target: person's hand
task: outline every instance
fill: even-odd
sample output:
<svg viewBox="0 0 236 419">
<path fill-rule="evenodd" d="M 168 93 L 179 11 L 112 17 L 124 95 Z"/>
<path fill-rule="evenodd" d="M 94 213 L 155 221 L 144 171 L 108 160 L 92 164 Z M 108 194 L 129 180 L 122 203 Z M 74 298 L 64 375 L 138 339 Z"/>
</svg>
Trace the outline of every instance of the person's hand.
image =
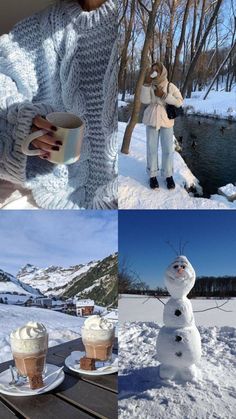
<svg viewBox="0 0 236 419">
<path fill-rule="evenodd" d="M 54 135 L 58 129 L 54 126 L 48 121 L 39 115 L 38 115 L 33 119 L 32 132 L 38 131 L 39 129 L 43 129 L 47 131 L 48 131 L 45 135 L 41 136 L 36 139 L 32 141 L 32 145 L 36 148 L 40 150 L 41 150 L 42 154 L 39 157 L 43 159 L 46 159 L 50 157 L 50 151 L 59 151 L 61 146 L 62 146 L 62 141 L 61 141 Z"/>
<path fill-rule="evenodd" d="M 160 98 L 164 95 L 164 91 L 160 88 L 156 87 L 155 90 L 155 95 Z"/>
<path fill-rule="evenodd" d="M 151 68 L 147 70 L 144 82 L 146 84 L 151 84 L 152 82 L 151 74 L 153 73 L 153 69 Z"/>
</svg>

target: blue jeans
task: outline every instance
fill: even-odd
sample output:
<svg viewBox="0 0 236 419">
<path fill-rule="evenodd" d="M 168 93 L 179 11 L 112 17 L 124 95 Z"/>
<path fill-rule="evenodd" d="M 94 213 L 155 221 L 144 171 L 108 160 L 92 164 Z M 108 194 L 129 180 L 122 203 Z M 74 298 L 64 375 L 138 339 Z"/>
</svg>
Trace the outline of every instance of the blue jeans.
<svg viewBox="0 0 236 419">
<path fill-rule="evenodd" d="M 158 162 L 158 155 L 159 137 L 161 141 L 162 155 L 162 175 L 165 177 L 169 177 L 173 175 L 173 158 L 174 146 L 173 131 L 173 127 L 169 128 L 165 128 L 161 127 L 158 131 L 155 127 L 150 126 L 146 126 L 147 148 L 147 170 L 151 178 L 152 177 L 156 177 L 159 169 Z"/>
</svg>

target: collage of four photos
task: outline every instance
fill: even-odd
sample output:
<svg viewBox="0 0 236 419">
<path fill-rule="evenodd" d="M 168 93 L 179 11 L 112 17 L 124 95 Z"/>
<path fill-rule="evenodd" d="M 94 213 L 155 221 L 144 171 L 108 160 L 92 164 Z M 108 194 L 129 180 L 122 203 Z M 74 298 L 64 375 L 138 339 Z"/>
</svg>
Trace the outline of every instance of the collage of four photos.
<svg viewBox="0 0 236 419">
<path fill-rule="evenodd" d="M 236 267 L 235 263 L 236 233 L 236 6 L 234 0 L 32 0 L 0 0 L 0 321 L 0 419 L 119 419 L 234 419 L 236 408 L 236 319 Z"/>
</svg>

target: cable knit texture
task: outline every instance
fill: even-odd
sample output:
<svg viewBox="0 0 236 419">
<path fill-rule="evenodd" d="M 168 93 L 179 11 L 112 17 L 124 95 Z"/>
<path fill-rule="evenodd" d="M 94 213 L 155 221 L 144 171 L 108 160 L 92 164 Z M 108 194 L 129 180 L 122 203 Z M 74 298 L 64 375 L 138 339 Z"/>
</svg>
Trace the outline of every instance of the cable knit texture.
<svg viewBox="0 0 236 419">
<path fill-rule="evenodd" d="M 95 11 L 87 12 L 83 11 L 76 1 L 62 1 L 28 18 L 16 25 L 10 34 L 0 37 L 0 178 L 21 184 L 31 189 L 37 204 L 44 209 L 111 209 L 117 207 L 117 70 L 118 66 L 117 51 L 117 13 L 115 0 L 108 0 Z M 84 121 L 86 126 L 80 161 L 71 165 L 54 165 L 37 157 L 27 157 L 21 153 L 21 142 L 30 134 L 33 117 L 38 114 L 44 116 L 53 111 L 68 111 L 80 116 Z"/>
</svg>

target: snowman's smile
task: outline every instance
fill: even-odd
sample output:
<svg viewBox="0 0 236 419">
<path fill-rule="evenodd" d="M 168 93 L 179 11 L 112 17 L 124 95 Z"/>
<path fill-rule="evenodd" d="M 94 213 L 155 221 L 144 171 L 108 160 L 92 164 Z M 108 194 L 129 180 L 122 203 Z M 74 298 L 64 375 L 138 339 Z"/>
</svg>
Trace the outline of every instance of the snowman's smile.
<svg viewBox="0 0 236 419">
<path fill-rule="evenodd" d="M 177 272 L 174 272 L 169 275 L 169 276 L 172 281 L 175 281 L 176 285 L 181 284 L 186 281 L 187 281 L 188 277 L 187 278 L 187 274 L 188 273 L 184 272 L 178 274 Z"/>
</svg>

